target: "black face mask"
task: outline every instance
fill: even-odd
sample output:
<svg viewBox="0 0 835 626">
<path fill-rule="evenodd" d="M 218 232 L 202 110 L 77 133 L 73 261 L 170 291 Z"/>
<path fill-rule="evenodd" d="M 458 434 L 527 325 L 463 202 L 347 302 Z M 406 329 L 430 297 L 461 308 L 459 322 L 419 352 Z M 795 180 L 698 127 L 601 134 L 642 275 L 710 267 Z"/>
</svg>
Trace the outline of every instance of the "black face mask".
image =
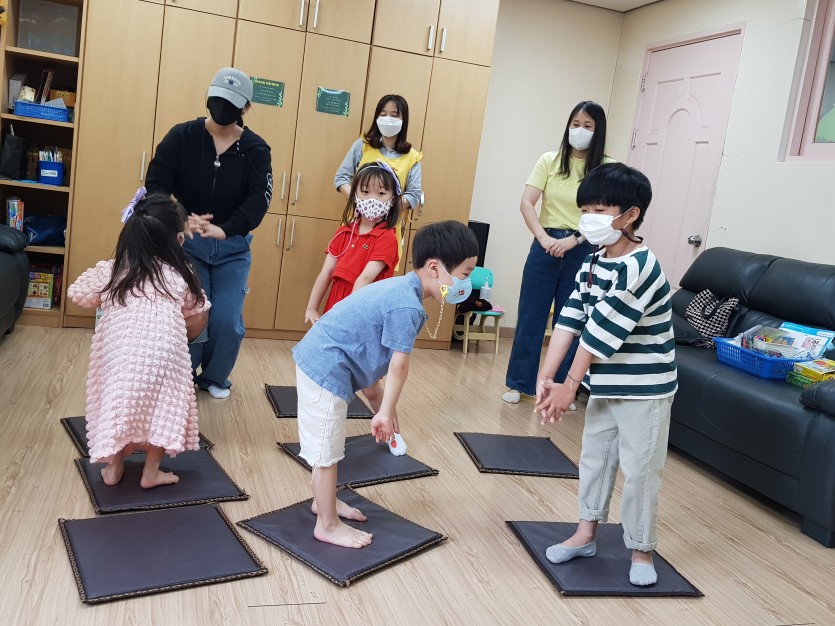
<svg viewBox="0 0 835 626">
<path fill-rule="evenodd" d="M 220 126 L 226 126 L 238 122 L 242 117 L 242 109 L 236 107 L 229 101 L 224 98 L 214 96 L 207 99 L 206 106 L 213 121 Z"/>
</svg>

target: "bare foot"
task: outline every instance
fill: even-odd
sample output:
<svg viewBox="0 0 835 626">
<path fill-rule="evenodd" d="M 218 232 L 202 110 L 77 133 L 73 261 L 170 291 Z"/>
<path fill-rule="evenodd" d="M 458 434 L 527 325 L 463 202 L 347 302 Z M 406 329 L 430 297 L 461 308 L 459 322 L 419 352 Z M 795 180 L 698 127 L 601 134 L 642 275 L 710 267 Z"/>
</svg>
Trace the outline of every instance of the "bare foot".
<svg viewBox="0 0 835 626">
<path fill-rule="evenodd" d="M 362 522 L 367 521 L 367 517 L 359 509 L 351 507 L 347 504 L 337 498 L 336 500 L 337 506 L 337 512 L 338 516 L 345 519 L 349 519 Z M 314 498 L 311 508 L 312 512 L 318 515 L 318 507 Z"/>
<path fill-rule="evenodd" d="M 164 472 L 158 469 L 155 473 L 150 475 L 143 473 L 140 483 L 141 487 L 148 489 L 151 488 L 163 485 L 174 484 L 179 481 L 179 477 L 172 472 Z"/>
<path fill-rule="evenodd" d="M 104 483 L 110 487 L 119 483 L 124 473 L 124 464 L 121 455 L 117 454 L 112 457 L 112 461 L 102 468 L 101 473 Z"/>
<path fill-rule="evenodd" d="M 317 522 L 314 531 L 314 536 L 317 540 L 348 548 L 361 548 L 369 545 L 372 541 L 372 534 L 351 527 L 337 519 L 336 523 L 327 530 L 321 518 L 317 518 Z"/>
</svg>

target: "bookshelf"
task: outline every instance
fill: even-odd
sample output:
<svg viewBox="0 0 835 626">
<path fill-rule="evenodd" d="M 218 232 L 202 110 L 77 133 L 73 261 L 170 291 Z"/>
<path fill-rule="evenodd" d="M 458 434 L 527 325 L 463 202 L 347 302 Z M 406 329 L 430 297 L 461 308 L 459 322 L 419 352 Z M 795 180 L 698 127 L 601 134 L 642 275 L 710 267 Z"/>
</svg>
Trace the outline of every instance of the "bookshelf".
<svg viewBox="0 0 835 626">
<path fill-rule="evenodd" d="M 25 203 L 24 216 L 39 215 L 58 215 L 67 217 L 67 230 L 71 222 L 74 178 L 73 156 L 76 140 L 76 131 L 81 101 L 80 92 L 84 34 L 88 0 L 52 0 L 59 11 L 77 9 L 77 18 L 74 55 L 52 51 L 70 52 L 57 46 L 54 33 L 26 31 L 25 22 L 20 22 L 21 10 L 27 11 L 26 0 L 6 0 L 7 25 L 0 30 L 0 51 L 3 63 L 3 74 L 0 83 L 0 132 L 4 139 L 13 130 L 15 135 L 26 137 L 35 149 L 57 145 L 64 153 L 64 179 L 60 185 L 50 185 L 37 182 L 36 153 L 24 179 L 0 179 L 0 205 L 2 212 L 1 222 L 6 224 L 6 201 L 11 197 L 18 197 Z M 47 70 L 52 70 L 52 88 L 76 92 L 76 103 L 69 121 L 58 121 L 18 115 L 9 107 L 9 79 L 16 74 L 27 75 L 26 85 L 38 89 L 41 78 Z M 25 249 L 31 263 L 40 266 L 37 270 L 65 274 L 65 264 L 69 250 L 63 245 L 30 245 Z M 53 305 L 52 309 L 25 309 L 18 323 L 28 325 L 63 327 L 66 285 L 62 280 L 60 306 Z"/>
</svg>

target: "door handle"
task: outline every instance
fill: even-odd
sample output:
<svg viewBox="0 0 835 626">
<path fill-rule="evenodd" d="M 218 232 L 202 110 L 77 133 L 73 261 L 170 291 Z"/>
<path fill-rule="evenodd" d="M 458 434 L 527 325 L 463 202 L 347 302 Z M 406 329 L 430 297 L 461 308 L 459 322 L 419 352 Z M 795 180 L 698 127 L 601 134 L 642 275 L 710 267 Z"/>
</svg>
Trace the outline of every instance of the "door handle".
<svg viewBox="0 0 835 626">
<path fill-rule="evenodd" d="M 303 25 L 304 17 L 304 10 L 305 0 L 300 0 L 300 10 L 299 27 L 300 29 Z"/>
<path fill-rule="evenodd" d="M 285 187 L 286 185 L 287 173 L 285 172 L 284 171 L 282 180 L 281 189 L 280 200 L 284 201 L 285 193 Z"/>
<path fill-rule="evenodd" d="M 295 193 L 294 200 L 292 204 L 294 205 L 298 202 L 299 198 L 300 178 L 300 173 L 297 174 L 297 179 Z"/>
<path fill-rule="evenodd" d="M 703 241 L 701 236 L 699 235 L 692 235 L 687 238 L 687 243 L 695 247 L 700 247 Z"/>
<path fill-rule="evenodd" d="M 434 46 L 435 36 L 435 26 L 430 24 L 429 29 L 429 34 L 428 39 L 427 50 L 433 50 Z"/>
<path fill-rule="evenodd" d="M 140 169 L 140 175 L 139 179 L 140 181 L 144 181 L 145 171 L 146 155 L 146 151 L 143 151 Z"/>
<path fill-rule="evenodd" d="M 447 30 L 444 26 L 444 28 L 442 28 L 442 35 L 441 40 L 440 51 L 442 54 L 445 50 L 445 49 L 447 34 Z"/>
<path fill-rule="evenodd" d="M 291 226 L 291 232 L 288 244 L 286 248 L 285 247 L 285 251 L 289 251 L 291 248 L 294 242 L 295 224 L 295 218 L 293 218 Z"/>
<path fill-rule="evenodd" d="M 279 218 L 276 241 L 276 246 L 279 247 L 281 246 L 282 230 L 283 222 L 283 218 Z"/>
<path fill-rule="evenodd" d="M 317 28 L 318 20 L 319 8 L 320 4 L 320 0 L 316 0 L 316 3 L 314 13 L 313 28 L 315 29 Z"/>
</svg>

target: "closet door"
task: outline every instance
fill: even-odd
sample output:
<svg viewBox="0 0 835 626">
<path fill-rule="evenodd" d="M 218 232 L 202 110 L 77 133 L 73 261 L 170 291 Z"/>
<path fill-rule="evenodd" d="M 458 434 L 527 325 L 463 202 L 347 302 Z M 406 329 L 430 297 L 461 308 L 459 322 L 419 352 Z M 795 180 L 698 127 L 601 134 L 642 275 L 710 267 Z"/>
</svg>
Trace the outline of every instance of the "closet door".
<svg viewBox="0 0 835 626">
<path fill-rule="evenodd" d="M 445 219 L 455 219 L 466 223 L 469 217 L 486 101 L 490 69 L 486 67 L 435 58 L 424 131 L 423 146 L 424 157 L 422 170 L 423 188 L 426 199 L 425 206 L 414 214 L 413 219 L 420 225 Z"/>
<path fill-rule="evenodd" d="M 253 259 L 247 284 L 248 292 L 245 298 L 243 313 L 245 327 L 257 329 L 273 329 L 279 283 L 279 275 L 282 259 L 286 216 L 267 214 L 260 225 L 253 233 L 251 249 Z"/>
<path fill-rule="evenodd" d="M 335 190 L 333 183 L 336 171 L 352 143 L 359 137 L 368 64 L 369 45 L 308 33 L 306 42 L 293 161 L 293 170 L 290 183 L 288 214 L 340 220 L 346 199 Z M 341 107 L 343 101 L 338 94 L 334 95 L 338 91 L 349 92 L 348 114 L 344 116 L 342 108 L 334 109 L 334 101 Z M 317 101 L 320 108 L 330 112 L 317 111 Z M 319 89 L 327 91 L 319 96 Z"/>
<path fill-rule="evenodd" d="M 372 45 L 430 56 L 434 54 L 440 5 L 441 0 L 378 0 L 377 4 Z"/>
<path fill-rule="evenodd" d="M 232 64 L 235 29 L 235 19 L 170 6 L 165 6 L 165 16 L 156 107 L 154 138 L 155 147 L 174 125 L 206 115 L 205 101 L 208 88 L 217 70 Z M 154 57 L 147 46 L 142 53 Z"/>
<path fill-rule="evenodd" d="M 499 0 L 442 0 L 438 23 L 438 33 L 435 43 L 435 55 L 443 58 L 489 66 L 491 62 L 499 4 Z"/>
<path fill-rule="evenodd" d="M 121 228 L 120 211 L 143 183 L 145 171 L 153 149 L 155 95 L 159 69 L 158 53 L 162 41 L 163 9 L 161 5 L 133 0 L 110 0 L 88 3 L 84 63 L 84 105 L 79 114 L 75 153 L 76 174 L 71 234 L 65 284 L 69 285 L 82 273 L 98 261 L 111 257 Z M 67 300 L 65 311 L 67 315 L 92 317 L 96 311 L 82 308 Z M 128 80 L 131 88 L 113 88 Z"/>
<path fill-rule="evenodd" d="M 245 124 L 270 144 L 273 170 L 273 193 L 269 213 L 282 214 L 287 212 L 291 171 L 305 41 L 305 33 L 239 20 L 233 65 L 253 77 L 284 83 L 282 106 L 254 102 L 252 110 L 245 116 Z"/>
<path fill-rule="evenodd" d="M 189 9 L 235 18 L 238 8 L 238 0 L 166 0 L 166 5 Z"/>
<path fill-rule="evenodd" d="M 408 139 L 416 149 L 420 150 L 423 135 L 427 101 L 432 71 L 432 58 L 376 47 L 372 47 L 366 91 L 365 106 L 362 125 L 363 132 L 369 128 L 374 121 L 373 117 L 378 100 L 385 95 L 396 94 L 403 96 L 409 104 L 409 120 Z"/>
<path fill-rule="evenodd" d="M 366 43 L 370 43 L 374 18 L 375 0 L 310 0 L 310 7 L 308 12 L 307 29 L 310 32 Z"/>
<path fill-rule="evenodd" d="M 240 0 L 238 14 L 239 19 L 299 30 L 305 30 L 307 23 L 309 0 Z"/>
</svg>

